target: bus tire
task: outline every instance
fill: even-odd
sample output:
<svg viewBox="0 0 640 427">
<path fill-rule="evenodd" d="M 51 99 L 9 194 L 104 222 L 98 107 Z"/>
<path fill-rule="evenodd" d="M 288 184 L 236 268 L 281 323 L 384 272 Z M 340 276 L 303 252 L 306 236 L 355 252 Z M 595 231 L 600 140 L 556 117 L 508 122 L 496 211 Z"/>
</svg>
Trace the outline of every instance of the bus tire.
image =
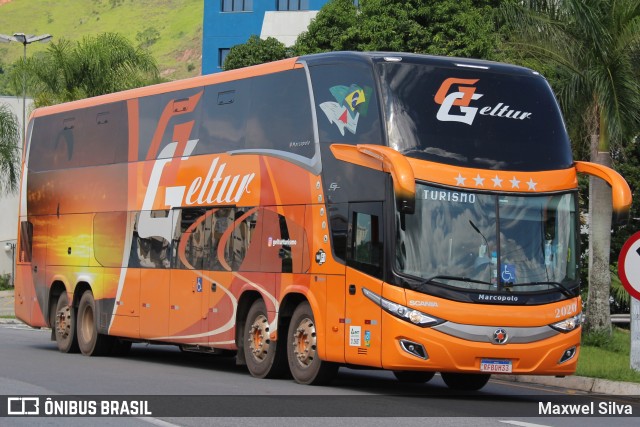
<svg viewBox="0 0 640 427">
<path fill-rule="evenodd" d="M 66 291 L 63 291 L 58 297 L 51 325 L 57 346 L 60 352 L 65 353 L 77 353 L 79 350 L 76 332 L 76 312 L 74 307 L 69 305 Z"/>
<path fill-rule="evenodd" d="M 425 383 L 431 380 L 434 376 L 436 372 L 424 371 L 392 371 L 397 380 L 402 383 L 412 383 L 416 384 L 421 383 Z"/>
<path fill-rule="evenodd" d="M 491 377 L 491 374 L 473 374 L 440 372 L 443 380 L 449 388 L 456 390 L 473 391 L 479 390 L 485 386 Z"/>
<path fill-rule="evenodd" d="M 81 353 L 87 356 L 104 356 L 109 354 L 113 346 L 113 337 L 98 333 L 97 329 L 95 300 L 91 291 L 88 290 L 83 293 L 78 307 L 77 320 L 77 335 L 78 343 Z"/>
<path fill-rule="evenodd" d="M 251 375 L 257 378 L 278 378 L 283 376 L 286 372 L 286 358 L 283 340 L 272 341 L 270 337 L 271 333 L 268 318 L 268 314 L 264 303 L 261 299 L 257 299 L 251 306 L 247 315 L 244 330 L 244 344 L 243 349 L 247 367 Z"/>
<path fill-rule="evenodd" d="M 317 354 L 316 327 L 312 310 L 308 302 L 305 301 L 296 308 L 290 322 L 287 341 L 287 352 L 289 367 L 295 381 L 301 384 L 312 385 L 321 385 L 330 383 L 338 372 L 338 364 L 322 361 Z"/>
</svg>

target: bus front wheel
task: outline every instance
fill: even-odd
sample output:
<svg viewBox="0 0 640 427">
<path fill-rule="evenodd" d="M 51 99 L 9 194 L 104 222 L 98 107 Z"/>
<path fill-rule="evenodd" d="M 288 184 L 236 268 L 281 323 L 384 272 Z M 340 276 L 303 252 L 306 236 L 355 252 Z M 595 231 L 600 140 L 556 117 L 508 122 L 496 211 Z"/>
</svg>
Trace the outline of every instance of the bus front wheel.
<svg viewBox="0 0 640 427">
<path fill-rule="evenodd" d="M 87 290 L 83 294 L 79 303 L 77 320 L 78 328 L 78 343 L 81 353 L 88 356 L 103 356 L 109 354 L 113 346 L 113 337 L 98 333 L 97 327 L 96 316 L 95 301 L 91 291 Z"/>
<path fill-rule="evenodd" d="M 291 372 L 296 382 L 302 384 L 317 385 L 329 383 L 336 375 L 338 368 L 337 364 L 322 361 L 317 354 L 317 345 L 316 326 L 311 308 L 308 302 L 302 302 L 295 310 L 290 322 L 287 343 L 287 351 L 289 366 Z"/>
<path fill-rule="evenodd" d="M 244 328 L 244 343 L 243 348 L 247 367 L 252 376 L 259 378 L 275 378 L 282 377 L 286 371 L 286 357 L 284 354 L 283 340 L 271 341 L 271 327 L 268 320 L 268 314 L 264 303 L 260 298 L 252 304 L 248 312 Z"/>
<path fill-rule="evenodd" d="M 69 305 L 67 293 L 64 290 L 59 296 L 57 300 L 53 321 L 51 323 L 54 333 L 57 346 L 60 352 L 67 353 L 77 353 L 79 349 L 76 334 L 76 315 L 75 308 L 71 305 Z"/>
<path fill-rule="evenodd" d="M 441 375 L 443 380 L 449 388 L 456 390 L 474 391 L 479 390 L 487 384 L 491 376 L 490 374 L 476 374 L 454 373 L 441 372 Z"/>
</svg>

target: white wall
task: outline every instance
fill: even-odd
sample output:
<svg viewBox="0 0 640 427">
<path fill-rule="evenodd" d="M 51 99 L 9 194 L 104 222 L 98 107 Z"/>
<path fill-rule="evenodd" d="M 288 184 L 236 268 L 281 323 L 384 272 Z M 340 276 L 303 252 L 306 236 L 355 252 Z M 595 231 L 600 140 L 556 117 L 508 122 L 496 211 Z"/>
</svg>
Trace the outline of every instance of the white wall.
<svg viewBox="0 0 640 427">
<path fill-rule="evenodd" d="M 12 251 L 6 251 L 5 247 L 7 243 L 15 243 L 17 237 L 18 215 L 18 192 L 14 194 L 0 194 L 0 275 L 11 274 L 13 262 L 12 255 Z M 14 113 L 18 119 L 19 123 L 22 123 L 22 109 L 23 105 L 21 97 L 10 97 L 0 96 L 0 103 L 7 105 Z M 27 117 L 32 108 L 32 100 L 27 98 Z"/>
<path fill-rule="evenodd" d="M 310 22 L 317 15 L 318 11 L 266 11 L 260 36 L 263 40 L 272 36 L 287 46 L 292 46 L 295 42 L 299 34 L 307 30 Z"/>
</svg>

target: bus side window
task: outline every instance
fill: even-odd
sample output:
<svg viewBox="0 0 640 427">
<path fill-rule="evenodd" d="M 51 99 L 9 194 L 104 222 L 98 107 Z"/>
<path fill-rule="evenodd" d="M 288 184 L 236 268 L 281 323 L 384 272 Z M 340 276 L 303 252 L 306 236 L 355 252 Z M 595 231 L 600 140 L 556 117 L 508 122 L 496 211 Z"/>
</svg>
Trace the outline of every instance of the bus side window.
<svg viewBox="0 0 640 427">
<path fill-rule="evenodd" d="M 308 85 L 304 70 L 300 69 L 251 78 L 251 101 L 246 119 L 246 149 L 269 149 L 288 152 L 308 158 L 312 158 L 315 153 L 312 113 Z"/>
<path fill-rule="evenodd" d="M 248 81 L 241 80 L 230 82 L 222 83 L 205 87 L 202 101 L 202 118 L 199 128 L 200 140 L 195 149 L 194 154 L 224 153 L 228 151 L 245 149 L 246 124 L 247 112 L 251 99 Z"/>
<path fill-rule="evenodd" d="M 350 206 L 349 244 L 347 264 L 352 267 L 371 275 L 381 278 L 382 274 L 383 243 L 382 224 L 382 203 L 355 203 Z"/>
<path fill-rule="evenodd" d="M 165 210 L 158 210 L 154 211 L 137 212 L 135 222 L 129 262 L 129 267 L 134 268 L 170 268 L 170 242 L 161 236 L 155 236 L 141 237 L 138 233 L 138 226 L 141 215 L 149 215 L 150 218 L 167 218 L 172 212 Z"/>
<path fill-rule="evenodd" d="M 333 254 L 338 259 L 344 261 L 346 260 L 347 244 L 348 220 L 347 203 L 343 203 L 341 204 L 336 204 L 328 205 L 330 229 L 331 233 Z"/>
<path fill-rule="evenodd" d="M 33 224 L 28 221 L 22 221 L 20 225 L 20 242 L 18 262 L 26 263 L 31 262 L 32 256 L 33 229 Z"/>
</svg>

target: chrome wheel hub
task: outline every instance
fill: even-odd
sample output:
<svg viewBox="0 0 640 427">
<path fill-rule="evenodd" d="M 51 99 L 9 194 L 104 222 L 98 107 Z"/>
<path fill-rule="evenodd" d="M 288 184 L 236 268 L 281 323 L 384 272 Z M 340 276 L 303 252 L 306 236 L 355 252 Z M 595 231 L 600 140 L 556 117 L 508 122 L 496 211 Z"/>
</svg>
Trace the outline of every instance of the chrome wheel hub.
<svg viewBox="0 0 640 427">
<path fill-rule="evenodd" d="M 311 364 L 316 356 L 316 348 L 317 342 L 315 326 L 311 319 L 305 318 L 300 323 L 293 336 L 293 348 L 294 354 L 299 365 L 305 368 Z"/>
</svg>

